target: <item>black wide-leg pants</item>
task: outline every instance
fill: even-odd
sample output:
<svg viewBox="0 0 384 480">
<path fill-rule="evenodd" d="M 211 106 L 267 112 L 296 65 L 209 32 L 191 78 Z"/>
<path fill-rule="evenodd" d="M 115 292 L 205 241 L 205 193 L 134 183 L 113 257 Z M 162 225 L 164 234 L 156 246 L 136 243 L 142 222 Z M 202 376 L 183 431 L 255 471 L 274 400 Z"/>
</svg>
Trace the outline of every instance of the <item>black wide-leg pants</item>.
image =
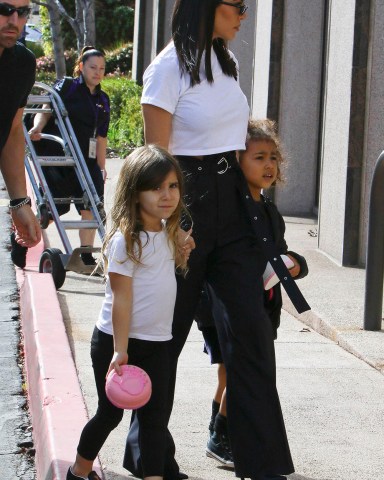
<svg viewBox="0 0 384 480">
<path fill-rule="evenodd" d="M 239 192 L 239 171 L 234 153 L 206 157 L 202 160 L 189 157 L 178 157 L 185 176 L 186 188 L 186 203 L 193 219 L 193 233 L 197 248 L 192 252 L 189 263 L 189 272 L 186 278 L 179 277 L 173 325 L 173 338 L 170 343 L 170 363 L 171 377 L 168 406 L 170 415 L 172 408 L 178 358 L 188 336 L 200 296 L 203 283 L 206 279 L 214 290 L 226 313 L 216 325 L 227 373 L 227 404 L 228 426 L 235 466 L 236 475 L 240 477 L 251 477 L 258 480 L 268 473 L 289 474 L 294 471 L 276 386 L 276 374 L 273 330 L 263 306 L 263 292 L 262 277 L 267 261 L 253 235 Z M 172 437 L 168 434 L 166 465 L 171 465 L 174 448 Z M 126 460 L 134 455 L 131 448 L 132 438 L 127 438 Z"/>
</svg>

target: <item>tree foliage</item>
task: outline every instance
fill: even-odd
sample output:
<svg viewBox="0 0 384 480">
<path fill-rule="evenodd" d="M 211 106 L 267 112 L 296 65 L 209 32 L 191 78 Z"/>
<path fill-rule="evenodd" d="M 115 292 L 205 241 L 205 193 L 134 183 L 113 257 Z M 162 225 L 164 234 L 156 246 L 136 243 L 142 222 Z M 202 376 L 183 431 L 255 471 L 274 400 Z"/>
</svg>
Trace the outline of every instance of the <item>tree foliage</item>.
<svg viewBox="0 0 384 480">
<path fill-rule="evenodd" d="M 117 44 L 127 43 L 133 41 L 134 15 L 134 0 L 94 0 L 95 34 L 95 41 L 86 36 L 84 30 L 81 26 L 82 22 L 81 13 L 86 11 L 83 3 L 90 1 L 88 0 L 42 0 L 35 0 L 34 2 L 41 6 L 52 4 L 61 5 L 60 11 L 61 15 L 61 33 L 64 49 L 67 50 L 73 48 L 79 51 L 83 44 L 92 44 L 101 49 L 111 49 Z M 43 23 L 44 50 L 47 55 L 52 54 L 53 50 L 52 43 L 52 35 L 50 27 L 49 16 L 46 8 L 40 8 L 40 13 Z M 78 8 L 83 5 L 83 9 Z"/>
</svg>

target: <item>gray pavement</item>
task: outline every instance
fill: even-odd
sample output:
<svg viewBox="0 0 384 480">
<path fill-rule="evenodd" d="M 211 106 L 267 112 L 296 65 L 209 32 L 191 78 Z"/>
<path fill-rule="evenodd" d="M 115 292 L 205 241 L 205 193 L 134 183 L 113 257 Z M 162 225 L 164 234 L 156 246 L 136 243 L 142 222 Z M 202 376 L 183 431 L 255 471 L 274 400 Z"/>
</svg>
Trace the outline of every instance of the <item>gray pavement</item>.
<svg viewBox="0 0 384 480">
<path fill-rule="evenodd" d="M 315 230 L 316 226 L 298 219 L 287 219 L 287 238 L 290 248 L 304 254 L 308 261 L 310 272 L 308 277 L 300 281 L 300 287 L 312 307 L 313 311 L 298 316 L 287 298 L 285 298 L 283 317 L 276 346 L 278 386 L 293 457 L 297 473 L 290 476 L 290 480 L 367 480 L 384 478 L 384 378 L 382 374 L 384 362 L 383 332 L 362 332 L 364 285 L 364 270 L 340 267 L 317 250 L 317 239 L 308 234 L 308 230 Z M 177 458 L 183 471 L 187 472 L 192 480 L 225 479 L 233 478 L 233 472 L 221 467 L 213 460 L 205 457 L 204 449 L 206 444 L 211 402 L 216 380 L 215 367 L 209 365 L 207 356 L 202 353 L 202 340 L 199 332 L 193 328 L 180 359 L 175 405 L 170 427 L 177 445 Z M 100 279 L 86 277 L 68 271 L 66 280 L 58 295 L 87 409 L 91 416 L 96 408 L 96 396 L 89 353 L 90 337 L 103 299 L 103 284 Z M 121 424 L 111 435 L 100 454 L 106 480 L 131 478 L 121 466 L 126 432 L 129 424 L 129 411 Z M 108 175 L 106 203 L 108 209 L 120 164 L 118 160 L 108 160 Z M 51 247 L 61 247 L 54 225 L 47 230 Z M 77 246 L 77 234 L 73 233 L 73 243 Z"/>
<path fill-rule="evenodd" d="M 1 267 L 0 278 L 0 464 L 1 478 L 7 480 L 15 479 L 30 480 L 35 479 L 32 435 L 28 413 L 26 397 L 23 391 L 22 361 L 19 355 L 20 332 L 19 315 L 19 299 L 14 268 L 10 258 L 9 248 L 9 238 L 10 218 L 8 212 L 9 200 L 0 174 L 0 225 L 1 229 L 0 248 L 0 263 Z"/>
</svg>

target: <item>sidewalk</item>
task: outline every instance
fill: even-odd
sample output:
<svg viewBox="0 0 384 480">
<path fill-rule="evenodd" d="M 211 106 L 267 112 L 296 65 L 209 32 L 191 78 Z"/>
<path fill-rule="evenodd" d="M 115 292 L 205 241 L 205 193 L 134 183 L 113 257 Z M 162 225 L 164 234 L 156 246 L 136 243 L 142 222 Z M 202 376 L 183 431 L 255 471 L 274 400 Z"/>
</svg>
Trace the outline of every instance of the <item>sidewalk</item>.
<svg viewBox="0 0 384 480">
<path fill-rule="evenodd" d="M 384 424 L 384 375 L 384 350 L 383 346 L 384 332 L 362 332 L 365 270 L 341 268 L 317 250 L 317 238 L 309 236 L 308 231 L 317 227 L 304 223 L 293 223 L 287 218 L 287 240 L 289 246 L 307 258 L 311 274 L 299 283 L 313 311 L 298 316 L 287 298 L 283 301 L 285 310 L 276 345 L 279 390 L 297 474 L 289 476 L 290 480 L 367 480 L 383 478 L 384 453 L 382 447 Z M 33 325 L 26 337 L 26 349 L 38 354 L 27 359 L 29 379 L 34 377 L 37 384 L 29 382 L 37 460 L 38 480 L 64 479 L 67 468 L 74 458 L 78 437 L 86 418 L 85 409 L 92 415 L 97 402 L 89 353 L 90 338 L 101 304 L 104 290 L 102 281 L 68 272 L 65 282 L 56 297 L 50 275 L 31 273 L 29 265 L 22 290 L 23 326 Z M 191 480 L 226 479 L 234 478 L 232 471 L 220 467 L 204 454 L 211 402 L 215 384 L 215 367 L 209 365 L 207 356 L 202 353 L 202 338 L 194 328 L 181 355 L 175 404 L 171 427 L 178 448 L 177 457 L 183 471 L 189 474 Z M 130 478 L 121 466 L 126 432 L 129 424 L 128 411 L 121 425 L 112 433 L 100 455 L 106 480 L 120 480 Z M 110 159 L 106 200 L 108 210 L 120 162 Z M 62 248 L 54 227 L 47 230 L 50 246 Z M 51 356 L 46 358 L 43 350 L 49 346 Z M 77 245 L 77 231 L 73 236 L 73 245 Z M 63 319 L 70 346 L 69 350 L 63 325 Z"/>
</svg>

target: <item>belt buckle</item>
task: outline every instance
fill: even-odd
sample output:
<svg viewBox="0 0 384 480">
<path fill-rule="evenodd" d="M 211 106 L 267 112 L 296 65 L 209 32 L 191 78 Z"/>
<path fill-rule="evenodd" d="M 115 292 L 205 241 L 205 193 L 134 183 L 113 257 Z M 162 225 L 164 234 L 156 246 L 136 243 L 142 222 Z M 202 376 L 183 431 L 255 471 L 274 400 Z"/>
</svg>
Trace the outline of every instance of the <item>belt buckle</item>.
<svg viewBox="0 0 384 480">
<path fill-rule="evenodd" d="M 225 169 L 218 171 L 217 173 L 221 175 L 222 174 L 226 173 L 227 170 L 231 168 L 231 167 L 228 162 L 226 158 L 224 157 L 222 157 L 217 163 L 217 165 L 219 165 L 224 162 L 225 162 Z"/>
</svg>

